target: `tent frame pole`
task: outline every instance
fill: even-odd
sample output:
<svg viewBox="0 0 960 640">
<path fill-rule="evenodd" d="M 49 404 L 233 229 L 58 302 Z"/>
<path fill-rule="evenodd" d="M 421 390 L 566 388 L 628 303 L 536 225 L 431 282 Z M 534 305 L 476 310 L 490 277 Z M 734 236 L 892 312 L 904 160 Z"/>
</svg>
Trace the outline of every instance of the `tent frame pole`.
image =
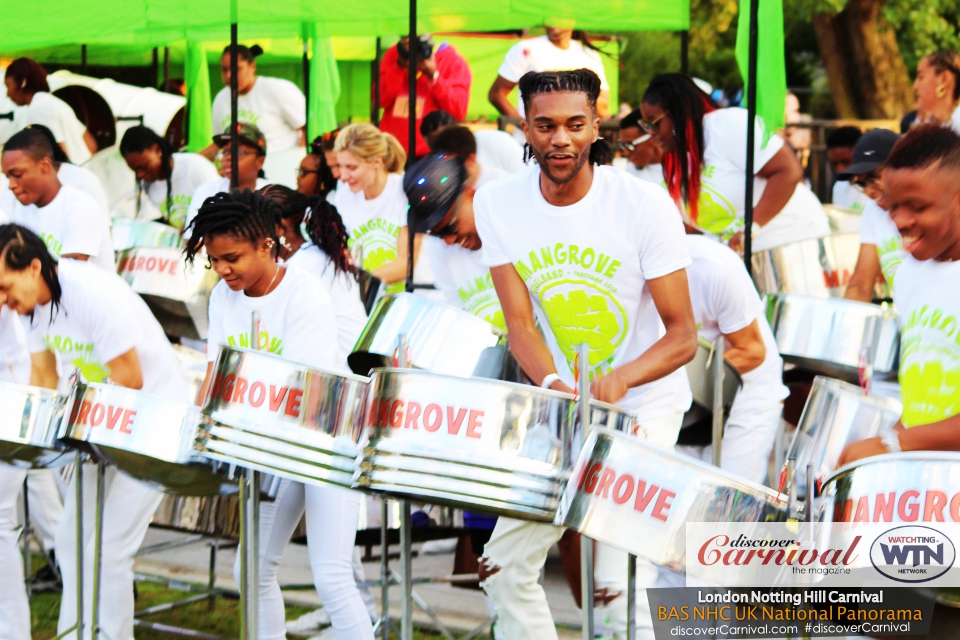
<svg viewBox="0 0 960 640">
<path fill-rule="evenodd" d="M 748 110 L 745 189 L 744 214 L 744 239 L 743 244 L 744 254 L 744 261 L 747 272 L 752 276 L 752 229 L 754 217 L 754 206 L 753 202 L 754 190 L 755 156 L 757 107 L 756 103 L 757 91 L 758 63 L 758 24 L 759 0 L 750 0 L 749 56 L 747 86 L 747 104 Z"/>
<path fill-rule="evenodd" d="M 311 104 L 310 103 L 311 96 L 310 91 L 310 68 L 311 64 L 308 53 L 309 47 L 309 40 L 304 35 L 303 42 L 302 70 L 303 76 L 303 89 L 305 97 L 306 111 L 307 118 L 304 130 L 305 146 L 309 147 L 310 143 L 310 116 L 309 118 Z"/>
<path fill-rule="evenodd" d="M 374 95 L 371 116 L 371 121 L 375 126 L 379 127 L 380 121 L 381 95 L 380 70 L 382 55 L 382 39 L 378 36 L 376 40 L 375 58 L 372 66 L 371 75 L 371 79 L 374 85 Z"/>
<path fill-rule="evenodd" d="M 231 25 L 231 40 L 230 49 L 231 55 L 230 66 L 231 74 L 230 85 L 231 107 L 231 134 L 230 138 L 231 152 L 231 173 L 230 186 L 231 190 L 238 189 L 239 185 L 239 140 L 238 117 L 238 25 L 235 20 Z"/>
<path fill-rule="evenodd" d="M 417 0 L 410 0 L 409 5 L 408 75 L 408 150 L 407 165 L 408 169 L 416 159 L 417 106 L 417 25 Z M 414 292 L 414 260 L 415 234 L 409 232 L 408 226 L 408 244 L 406 292 Z"/>
</svg>

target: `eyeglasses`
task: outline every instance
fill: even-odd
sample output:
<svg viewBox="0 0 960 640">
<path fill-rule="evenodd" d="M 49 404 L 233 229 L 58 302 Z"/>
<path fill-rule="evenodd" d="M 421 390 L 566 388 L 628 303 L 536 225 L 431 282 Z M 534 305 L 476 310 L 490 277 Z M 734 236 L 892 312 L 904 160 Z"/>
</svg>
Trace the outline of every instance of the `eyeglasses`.
<svg viewBox="0 0 960 640">
<path fill-rule="evenodd" d="M 300 178 L 304 178 L 308 175 L 313 174 L 317 174 L 321 173 L 317 170 L 312 170 L 301 168 L 296 169 L 296 176 Z"/>
<path fill-rule="evenodd" d="M 639 125 L 642 130 L 648 134 L 653 134 L 657 132 L 659 123 L 666 115 L 666 113 L 662 113 L 661 115 L 652 121 L 642 120 L 639 121 Z"/>
<path fill-rule="evenodd" d="M 430 235 L 441 238 L 457 235 L 458 231 L 457 216 L 464 199 L 463 199 L 462 195 L 458 200 L 457 204 L 453 211 L 449 222 L 440 229 L 426 232 Z"/>
<path fill-rule="evenodd" d="M 871 173 L 864 176 L 857 176 L 851 179 L 850 182 L 852 186 L 862 191 L 869 187 L 876 185 L 879 181 L 880 175 L 876 173 Z"/>
<path fill-rule="evenodd" d="M 259 155 L 259 151 L 251 149 L 244 149 L 242 148 L 237 155 L 240 157 L 246 157 L 252 155 Z M 222 155 L 225 156 L 231 155 L 232 151 L 228 148 L 224 147 L 222 151 Z"/>
<path fill-rule="evenodd" d="M 645 134 L 629 142 L 618 142 L 619 149 L 628 154 L 632 153 L 636 148 L 651 138 L 651 134 Z"/>
</svg>

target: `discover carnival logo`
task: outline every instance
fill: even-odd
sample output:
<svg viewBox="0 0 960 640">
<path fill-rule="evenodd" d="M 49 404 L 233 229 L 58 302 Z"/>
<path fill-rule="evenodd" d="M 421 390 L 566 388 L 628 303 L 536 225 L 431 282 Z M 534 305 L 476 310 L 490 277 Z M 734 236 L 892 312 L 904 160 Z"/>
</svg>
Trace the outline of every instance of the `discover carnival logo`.
<svg viewBox="0 0 960 640">
<path fill-rule="evenodd" d="M 922 526 L 911 525 L 898 527 L 886 531 L 876 538 L 870 548 L 870 560 L 874 568 L 885 577 L 899 582 L 914 583 L 928 582 L 941 576 L 951 569 L 956 559 L 956 549 L 950 538 L 933 528 Z"/>
</svg>

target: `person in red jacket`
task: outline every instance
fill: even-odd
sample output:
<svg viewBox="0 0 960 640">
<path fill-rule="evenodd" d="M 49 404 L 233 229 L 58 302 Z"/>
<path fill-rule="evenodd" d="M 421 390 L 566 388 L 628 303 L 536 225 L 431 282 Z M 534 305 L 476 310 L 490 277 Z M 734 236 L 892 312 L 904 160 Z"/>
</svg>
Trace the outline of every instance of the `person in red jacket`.
<svg viewBox="0 0 960 640">
<path fill-rule="evenodd" d="M 445 42 L 434 48 L 428 36 L 423 35 L 413 54 L 418 56 L 416 157 L 429 152 L 429 148 L 418 129 L 424 115 L 437 110 L 443 110 L 453 115 L 457 121 L 463 120 L 467 113 L 472 75 L 468 64 L 453 47 Z M 408 82 L 409 38 L 403 36 L 398 44 L 388 49 L 383 56 L 380 67 L 380 103 L 383 110 L 380 126 L 381 130 L 392 134 L 399 140 L 409 156 L 408 110 L 409 100 Z M 431 49 L 430 57 L 424 57 L 420 51 L 425 46 Z"/>
</svg>

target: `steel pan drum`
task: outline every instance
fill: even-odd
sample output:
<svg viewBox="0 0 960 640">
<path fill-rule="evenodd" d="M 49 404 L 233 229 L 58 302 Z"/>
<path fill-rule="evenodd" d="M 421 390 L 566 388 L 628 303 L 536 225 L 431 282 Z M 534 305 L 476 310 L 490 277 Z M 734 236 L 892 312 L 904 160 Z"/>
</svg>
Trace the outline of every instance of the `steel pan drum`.
<svg viewBox="0 0 960 640">
<path fill-rule="evenodd" d="M 151 521 L 152 526 L 211 536 L 238 539 L 240 530 L 239 504 L 237 495 L 222 495 L 197 497 L 169 495 L 164 496 Z"/>
<path fill-rule="evenodd" d="M 871 361 L 875 375 L 882 377 L 896 373 L 899 347 L 899 330 L 896 314 L 892 309 L 876 305 L 846 300 L 784 294 L 766 296 L 766 312 L 781 355 L 786 360 L 805 370 L 854 382 L 858 381 L 858 367 L 861 363 L 861 356 L 872 351 Z"/>
<path fill-rule="evenodd" d="M 424 297 L 407 293 L 385 295 L 375 307 L 348 360 L 351 370 L 360 375 L 368 375 L 373 368 L 390 367 L 396 352 L 398 336 L 405 333 L 408 346 L 407 357 L 411 367 L 441 374 L 462 377 L 480 377 L 521 382 L 519 367 L 507 347 L 506 334 L 488 322 L 462 310 Z"/>
<path fill-rule="evenodd" d="M 163 247 L 182 248 L 182 241 L 177 229 L 165 224 L 118 217 L 111 220 L 111 237 L 114 250 L 118 252 L 135 247 Z"/>
<path fill-rule="evenodd" d="M 68 454 L 58 442 L 58 432 L 65 409 L 66 399 L 53 391 L 36 387 L 0 382 L 0 461 L 21 468 L 46 468 L 60 466 L 73 462 L 73 456 Z"/>
<path fill-rule="evenodd" d="M 711 363 L 712 347 L 701 343 L 693 360 L 685 366 L 689 380 L 694 402 L 703 409 L 712 412 L 714 398 L 713 369 Z M 732 365 L 725 361 L 724 366 L 723 395 L 723 407 L 730 407 L 742 385 L 742 380 L 740 375 Z"/>
<path fill-rule="evenodd" d="M 508 382 L 451 377 L 413 370 L 377 369 L 372 376 L 366 416 L 370 440 L 363 449 L 355 479 L 357 487 L 409 499 L 532 520 L 551 521 L 581 443 L 578 406 L 571 395 Z M 635 419 L 610 405 L 591 402 L 591 422 L 629 432 L 636 431 Z"/>
<path fill-rule="evenodd" d="M 207 311 L 210 293 L 218 280 L 215 273 L 198 264 L 192 266 L 185 264 L 180 249 L 171 247 L 136 247 L 121 252 L 118 256 L 118 273 L 145 301 L 168 335 L 196 339 L 206 339 L 208 324 Z"/>
<path fill-rule="evenodd" d="M 854 271 L 859 254 L 860 240 L 858 233 L 845 233 L 800 241 L 754 253 L 752 257 L 752 274 L 760 294 L 788 293 L 824 297 L 842 297 L 848 283 Z"/>
<path fill-rule="evenodd" d="M 787 503 L 784 495 L 696 460 L 605 428 L 592 427 L 565 493 L 554 523 L 570 527 L 591 538 L 611 545 L 665 567 L 681 572 L 685 570 L 686 522 L 773 522 L 785 520 Z"/>
<path fill-rule="evenodd" d="M 216 472 L 211 464 L 199 457 L 194 447 L 200 414 L 198 407 L 165 400 L 145 393 L 114 385 L 94 383 L 76 383 L 71 393 L 69 414 L 61 426 L 61 438 L 68 443 L 92 451 L 135 479 L 154 485 L 166 492 L 182 495 L 211 495 L 236 492 L 237 486 Z"/>
<path fill-rule="evenodd" d="M 363 377 L 318 370 L 264 352 L 221 346 L 213 371 L 213 377 L 203 411 L 205 418 L 199 434 L 199 445 L 206 458 L 250 468 L 300 481 L 326 483 L 350 487 L 363 430 L 361 420 L 369 379 Z"/>
<path fill-rule="evenodd" d="M 835 469 L 841 453 L 849 443 L 878 435 L 893 428 L 902 413 L 902 404 L 895 399 L 878 395 L 866 395 L 860 387 L 827 377 L 816 376 L 787 455 L 787 459 L 796 459 L 797 495 L 806 495 L 806 474 L 808 465 L 813 464 L 815 476 L 822 479 Z"/>
</svg>

